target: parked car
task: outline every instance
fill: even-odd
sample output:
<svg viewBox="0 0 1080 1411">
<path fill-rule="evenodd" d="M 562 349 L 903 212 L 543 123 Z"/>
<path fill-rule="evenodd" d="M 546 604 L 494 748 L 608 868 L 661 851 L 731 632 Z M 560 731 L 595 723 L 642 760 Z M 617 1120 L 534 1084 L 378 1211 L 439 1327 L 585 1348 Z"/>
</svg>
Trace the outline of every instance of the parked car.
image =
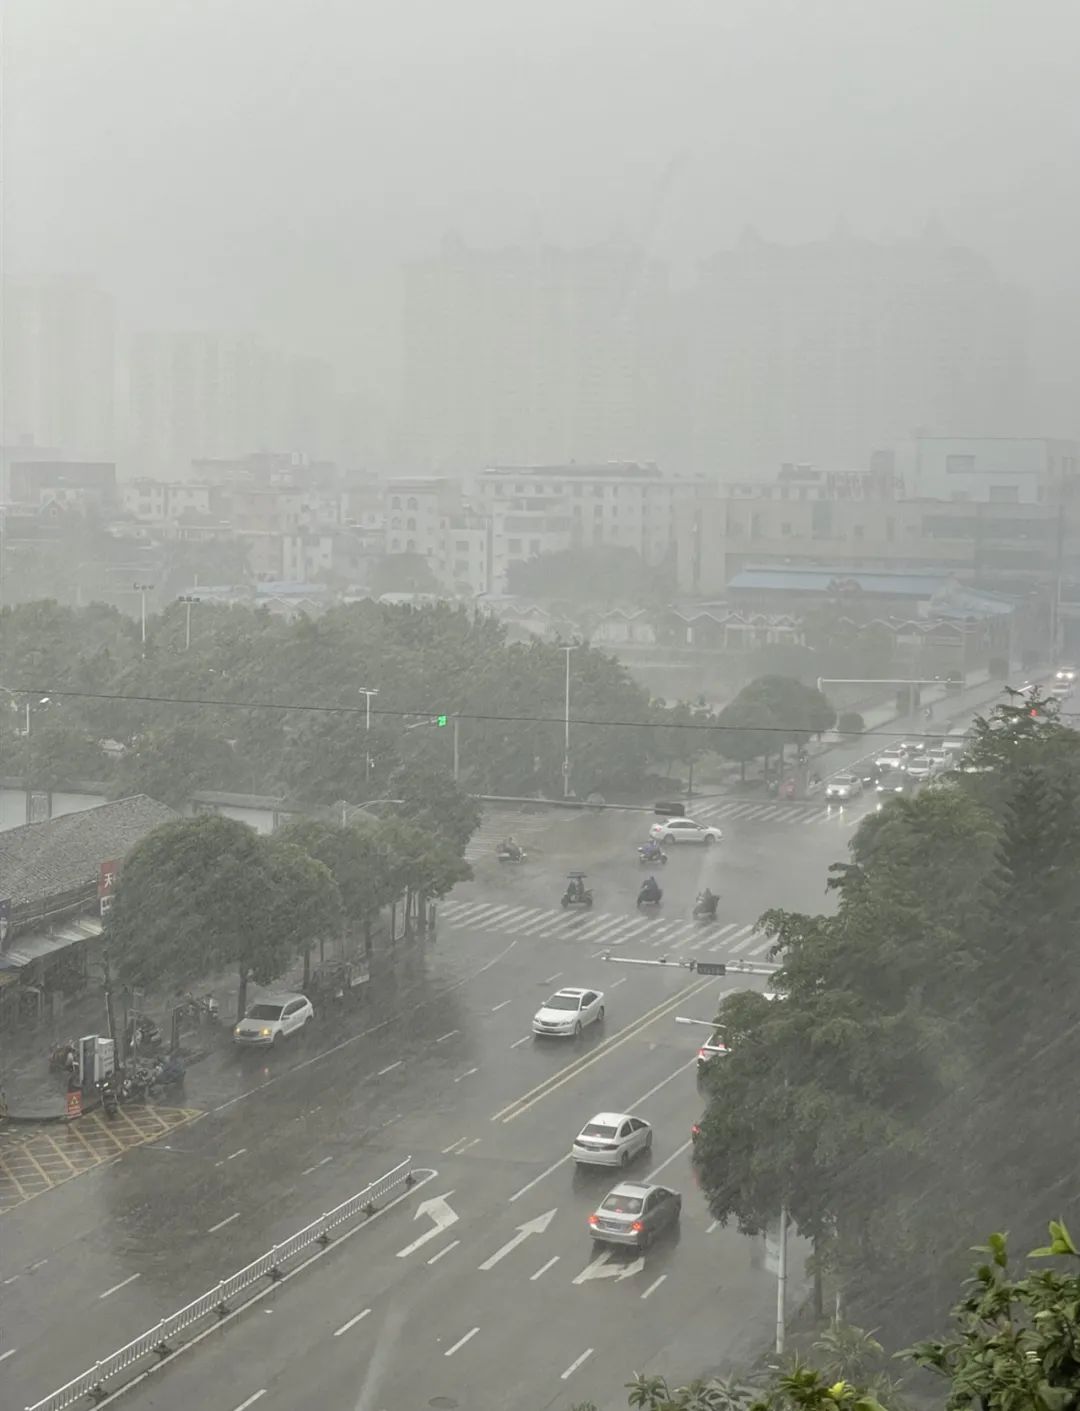
<svg viewBox="0 0 1080 1411">
<path fill-rule="evenodd" d="M 653 1136 L 650 1124 L 643 1119 L 626 1114 L 600 1113 L 588 1122 L 574 1140 L 571 1154 L 577 1165 L 626 1166 L 636 1157 L 651 1152 Z"/>
<path fill-rule="evenodd" d="M 284 994 L 263 997 L 250 1005 L 243 1019 L 234 1027 L 233 1038 L 238 1045 L 273 1047 L 284 1038 L 301 1032 L 314 1016 L 314 1009 L 307 997 L 301 994 Z"/>
<path fill-rule="evenodd" d="M 700 823 L 687 818 L 668 818 L 661 822 L 654 823 L 650 829 L 650 836 L 663 843 L 698 843 L 711 844 L 722 840 L 722 831 L 716 827 Z"/>
<path fill-rule="evenodd" d="M 634 1182 L 623 1182 L 615 1187 L 588 1218 L 588 1227 L 594 1241 L 635 1247 L 640 1250 L 645 1249 L 662 1232 L 677 1225 L 681 1214 L 682 1196 L 668 1187 Z"/>
<path fill-rule="evenodd" d="M 827 782 L 825 790 L 826 800 L 847 801 L 855 798 L 861 795 L 863 791 L 863 783 L 858 774 L 850 772 L 844 772 L 835 775 Z"/>
<path fill-rule="evenodd" d="M 602 992 L 576 987 L 564 987 L 548 999 L 535 1014 L 532 1023 L 533 1034 L 537 1036 L 580 1037 L 584 1028 L 590 1024 L 603 1022 L 605 1012 Z"/>
</svg>

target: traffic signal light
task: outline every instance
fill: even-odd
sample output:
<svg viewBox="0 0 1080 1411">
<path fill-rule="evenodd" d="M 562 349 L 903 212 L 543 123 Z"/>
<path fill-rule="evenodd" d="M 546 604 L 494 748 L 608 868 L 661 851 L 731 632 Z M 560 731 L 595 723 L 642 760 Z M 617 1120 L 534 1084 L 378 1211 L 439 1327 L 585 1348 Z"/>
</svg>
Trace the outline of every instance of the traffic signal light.
<svg viewBox="0 0 1080 1411">
<path fill-rule="evenodd" d="M 436 723 L 438 727 L 445 727 L 448 722 L 448 716 L 445 714 L 439 714 L 436 719 Z"/>
</svg>

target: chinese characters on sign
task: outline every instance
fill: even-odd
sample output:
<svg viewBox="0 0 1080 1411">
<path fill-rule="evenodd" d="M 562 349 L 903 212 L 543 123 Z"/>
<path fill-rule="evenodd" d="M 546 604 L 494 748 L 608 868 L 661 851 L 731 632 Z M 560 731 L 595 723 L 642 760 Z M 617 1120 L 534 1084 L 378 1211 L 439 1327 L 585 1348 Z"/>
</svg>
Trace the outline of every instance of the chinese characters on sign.
<svg viewBox="0 0 1080 1411">
<path fill-rule="evenodd" d="M 118 861 L 110 860 L 101 863 L 99 868 L 98 895 L 101 915 L 105 916 L 111 908 L 113 894 L 118 874 Z"/>
</svg>

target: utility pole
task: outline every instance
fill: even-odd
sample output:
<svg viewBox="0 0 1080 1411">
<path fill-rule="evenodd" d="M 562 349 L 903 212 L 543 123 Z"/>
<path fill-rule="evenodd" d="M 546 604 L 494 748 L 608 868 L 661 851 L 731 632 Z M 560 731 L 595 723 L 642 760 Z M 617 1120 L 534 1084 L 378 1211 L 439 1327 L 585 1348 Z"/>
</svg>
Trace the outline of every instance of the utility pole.
<svg viewBox="0 0 1080 1411">
<path fill-rule="evenodd" d="M 146 642 L 146 594 L 154 589 L 154 584 L 136 582 L 133 587 L 140 595 L 141 642 L 144 649 Z"/>
<path fill-rule="evenodd" d="M 372 762 L 370 748 L 371 708 L 371 698 L 379 693 L 377 688 L 358 688 L 358 692 L 364 695 L 366 703 L 365 720 L 366 752 L 365 792 L 369 784 Z"/>
<path fill-rule="evenodd" d="M 787 1251 L 788 1214 L 786 1205 L 781 1206 L 777 1274 L 776 1331 L 775 1351 L 778 1355 L 782 1355 L 785 1347 L 786 1316 Z"/>
<path fill-rule="evenodd" d="M 456 715 L 453 719 L 453 768 L 452 772 L 455 783 L 459 781 L 460 770 L 459 745 L 459 719 Z"/>
<path fill-rule="evenodd" d="M 193 595 L 182 595 L 176 600 L 184 604 L 186 612 L 185 631 L 185 651 L 190 650 L 191 640 L 191 620 L 192 606 L 202 600 L 198 597 Z"/>
<path fill-rule="evenodd" d="M 570 797 L 570 656 L 575 647 L 571 645 L 561 648 L 566 654 L 565 687 L 563 784 L 563 799 Z"/>
</svg>

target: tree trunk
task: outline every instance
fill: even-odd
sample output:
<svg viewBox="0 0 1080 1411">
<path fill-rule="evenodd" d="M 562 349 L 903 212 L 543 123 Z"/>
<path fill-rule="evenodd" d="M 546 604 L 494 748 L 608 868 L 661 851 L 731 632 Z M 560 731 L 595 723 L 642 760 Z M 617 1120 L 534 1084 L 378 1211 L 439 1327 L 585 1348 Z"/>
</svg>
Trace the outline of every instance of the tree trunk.
<svg viewBox="0 0 1080 1411">
<path fill-rule="evenodd" d="M 822 1262 L 818 1239 L 813 1240 L 813 1253 L 812 1257 L 813 1271 L 813 1304 L 815 1321 L 820 1322 L 824 1320 L 823 1303 L 823 1287 Z"/>
<path fill-rule="evenodd" d="M 417 910 L 418 930 L 422 936 L 426 931 L 427 923 L 427 910 L 426 893 L 422 891 L 417 893 Z"/>
<path fill-rule="evenodd" d="M 304 959 L 302 985 L 301 988 L 305 993 L 309 987 L 311 980 L 311 945 L 309 944 L 304 947 Z"/>
<path fill-rule="evenodd" d="M 369 957 L 373 949 L 372 942 L 372 929 L 373 919 L 371 913 L 367 912 L 364 916 L 363 921 L 363 928 L 365 952 Z"/>
<path fill-rule="evenodd" d="M 239 972 L 239 983 L 237 1013 L 237 1022 L 244 1018 L 246 1010 L 246 1002 L 248 979 L 248 975 L 246 969 Z"/>
<path fill-rule="evenodd" d="M 412 917 L 413 895 L 411 887 L 406 888 L 404 903 L 404 929 L 403 933 L 406 938 L 411 935 L 411 923 Z"/>
</svg>

